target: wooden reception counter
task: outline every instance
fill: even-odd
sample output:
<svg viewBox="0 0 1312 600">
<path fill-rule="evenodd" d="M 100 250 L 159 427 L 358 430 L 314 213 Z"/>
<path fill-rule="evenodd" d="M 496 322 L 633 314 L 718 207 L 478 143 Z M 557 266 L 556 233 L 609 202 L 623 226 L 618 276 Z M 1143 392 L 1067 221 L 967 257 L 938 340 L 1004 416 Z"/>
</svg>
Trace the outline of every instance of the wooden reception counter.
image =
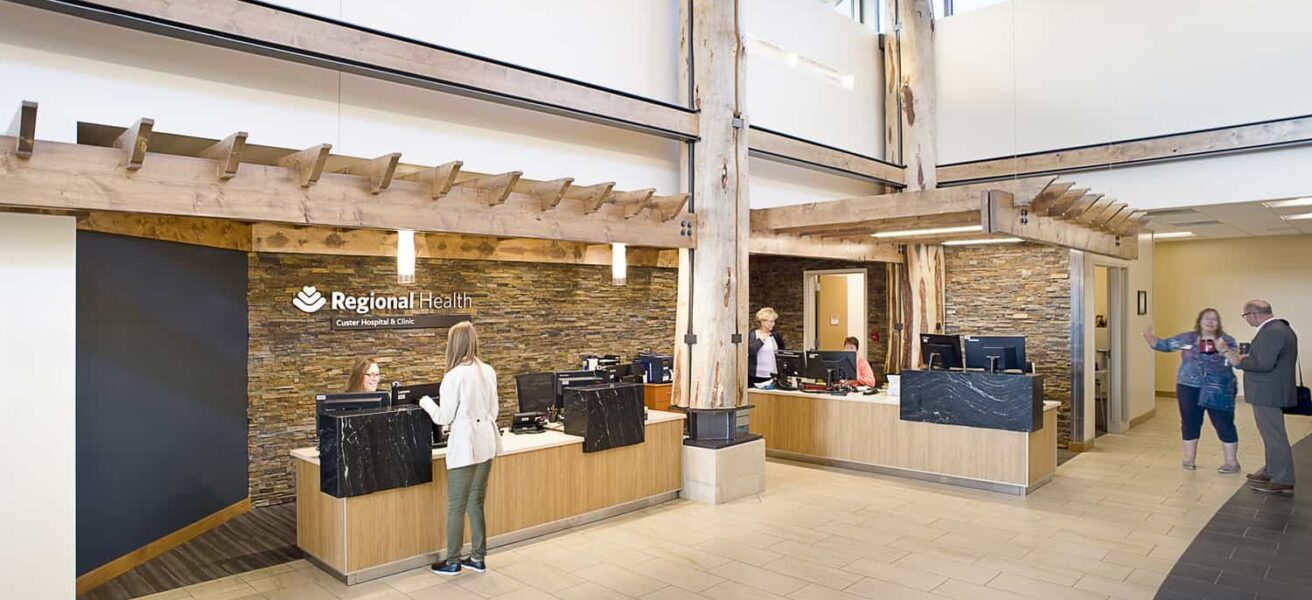
<svg viewBox="0 0 1312 600">
<path fill-rule="evenodd" d="M 1022 495 L 1048 482 L 1056 468 L 1057 402 L 1044 402 L 1042 429 L 1027 432 L 901 420 L 899 398 L 878 394 L 868 396 L 857 393 L 841 396 L 790 391 L 752 389 L 748 394 L 753 407 L 750 419 L 751 432 L 763 435 L 769 456 L 837 466 Z"/>
<path fill-rule="evenodd" d="M 586 454 L 582 452 L 583 438 L 552 430 L 536 434 L 503 434 L 503 454 L 496 458 L 491 473 L 485 509 L 489 547 L 497 547 L 676 498 L 681 487 L 683 414 L 649 410 L 644 443 Z M 297 544 L 318 566 L 351 585 L 433 563 L 445 548 L 446 482 L 445 449 L 433 450 L 433 483 L 393 489 L 356 497 L 336 498 L 321 492 L 318 453 L 313 447 L 291 451 L 296 466 Z"/>
</svg>

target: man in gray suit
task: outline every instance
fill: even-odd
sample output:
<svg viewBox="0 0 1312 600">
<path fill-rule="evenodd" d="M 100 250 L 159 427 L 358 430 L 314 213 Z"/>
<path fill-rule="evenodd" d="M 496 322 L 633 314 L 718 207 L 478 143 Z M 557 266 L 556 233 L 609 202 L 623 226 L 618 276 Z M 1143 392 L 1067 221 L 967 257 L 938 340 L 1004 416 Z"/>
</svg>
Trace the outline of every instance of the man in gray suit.
<svg viewBox="0 0 1312 600">
<path fill-rule="evenodd" d="M 1292 453 L 1285 426 L 1283 408 L 1297 404 L 1295 372 L 1298 360 L 1297 337 L 1286 320 L 1274 318 L 1272 307 L 1268 302 L 1256 299 L 1246 302 L 1242 316 L 1249 325 L 1258 328 L 1248 353 L 1240 355 L 1236 349 L 1227 347 L 1223 341 L 1218 340 L 1218 350 L 1222 351 L 1230 362 L 1244 372 L 1243 383 L 1245 399 L 1252 407 L 1257 427 L 1264 443 L 1266 463 L 1264 467 L 1247 476 L 1252 489 L 1267 493 L 1291 494 L 1296 480 Z"/>
</svg>

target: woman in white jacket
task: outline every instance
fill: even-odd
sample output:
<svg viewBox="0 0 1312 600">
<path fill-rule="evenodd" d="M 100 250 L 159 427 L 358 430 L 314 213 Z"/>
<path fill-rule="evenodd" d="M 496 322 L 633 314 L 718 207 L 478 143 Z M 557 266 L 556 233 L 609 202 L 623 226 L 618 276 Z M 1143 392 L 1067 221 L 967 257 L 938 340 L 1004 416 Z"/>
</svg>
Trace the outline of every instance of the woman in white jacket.
<svg viewBox="0 0 1312 600">
<path fill-rule="evenodd" d="M 447 468 L 448 513 L 446 522 L 447 552 L 445 561 L 432 565 L 432 570 L 438 574 L 455 575 L 464 567 L 479 572 L 485 571 L 486 533 L 484 518 L 484 502 L 492 460 L 501 450 L 500 433 L 496 423 L 498 404 L 496 374 L 493 368 L 478 359 L 478 343 L 476 331 L 470 322 L 460 322 L 449 330 L 445 359 L 446 371 L 440 389 L 440 406 L 426 396 L 419 402 L 436 424 L 450 427 L 445 460 Z M 462 560 L 465 515 L 469 518 L 472 543 L 470 558 Z"/>
</svg>

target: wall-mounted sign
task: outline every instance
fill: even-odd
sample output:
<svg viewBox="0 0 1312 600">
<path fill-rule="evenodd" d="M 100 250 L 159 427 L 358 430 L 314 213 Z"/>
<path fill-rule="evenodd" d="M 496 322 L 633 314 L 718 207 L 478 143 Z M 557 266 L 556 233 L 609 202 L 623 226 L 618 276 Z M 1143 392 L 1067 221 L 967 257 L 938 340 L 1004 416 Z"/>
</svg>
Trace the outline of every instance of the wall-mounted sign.
<svg viewBox="0 0 1312 600">
<path fill-rule="evenodd" d="M 415 329 L 426 328 L 442 328 L 449 327 L 459 322 L 471 320 L 471 315 L 428 314 L 423 315 L 405 316 L 333 317 L 330 322 L 334 331 L 349 330 Z"/>
<path fill-rule="evenodd" d="M 429 292 L 412 292 L 400 295 L 380 295 L 374 292 L 367 294 L 349 294 L 337 291 L 330 292 L 327 296 L 314 286 L 302 286 L 290 303 L 298 310 L 307 314 L 314 314 L 325 308 L 352 313 L 346 316 L 329 317 L 332 330 L 358 330 L 444 328 L 472 318 L 467 314 L 407 314 L 379 316 L 371 315 L 372 311 L 459 310 L 472 309 L 472 299 L 468 294 L 460 293 L 441 294 Z"/>
</svg>

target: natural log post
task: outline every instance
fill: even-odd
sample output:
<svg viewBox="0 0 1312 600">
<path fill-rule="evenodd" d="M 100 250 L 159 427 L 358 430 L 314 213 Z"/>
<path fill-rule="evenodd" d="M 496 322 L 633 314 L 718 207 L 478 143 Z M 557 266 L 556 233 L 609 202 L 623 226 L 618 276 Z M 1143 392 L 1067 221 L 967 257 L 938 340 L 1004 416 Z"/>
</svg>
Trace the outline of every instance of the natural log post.
<svg viewBox="0 0 1312 600">
<path fill-rule="evenodd" d="M 897 38 L 896 47 L 900 77 L 899 93 L 901 110 L 900 122 L 902 143 L 901 156 L 907 167 L 907 189 L 911 191 L 936 187 L 936 97 L 934 43 L 935 25 L 931 0 L 896 0 L 896 19 L 894 29 Z"/>
<path fill-rule="evenodd" d="M 690 252 L 686 249 L 679 249 L 677 270 L 675 330 L 673 338 L 671 403 L 675 406 L 687 408 L 689 404 L 688 392 L 690 347 L 685 338 L 690 332 L 691 273 Z M 691 32 L 692 16 L 692 2 L 680 1 L 678 13 L 680 26 L 679 53 L 677 72 L 679 87 L 679 101 L 692 108 L 696 103 L 693 94 L 693 61 Z M 679 144 L 679 170 L 680 192 L 689 194 L 691 211 L 691 186 L 694 171 L 691 162 L 693 143 L 685 142 Z"/>
<path fill-rule="evenodd" d="M 898 29 L 898 0 L 883 0 L 882 22 L 894 25 L 881 35 L 884 76 L 884 159 L 897 165 L 902 163 L 902 146 L 903 142 L 901 126 L 902 113 L 901 108 L 901 86 L 900 45 Z"/>
<path fill-rule="evenodd" d="M 909 302 L 904 303 L 904 332 L 911 332 L 910 338 L 903 340 L 909 361 L 905 364 L 913 368 L 920 368 L 920 333 L 942 333 L 945 320 L 944 290 L 945 280 L 943 246 L 936 244 L 908 244 L 905 258 L 907 289 L 902 291 L 904 299 L 909 296 Z"/>
<path fill-rule="evenodd" d="M 714 408 L 742 405 L 746 391 L 746 336 L 750 332 L 747 311 L 747 275 L 749 212 L 747 179 L 748 165 L 748 121 L 743 103 L 746 67 L 738 23 L 739 2 L 722 0 L 692 0 L 693 22 L 691 40 L 696 108 L 700 111 L 699 134 L 693 167 L 695 173 L 696 227 L 697 247 L 692 257 L 691 321 L 695 340 L 690 349 L 689 407 Z"/>
</svg>

